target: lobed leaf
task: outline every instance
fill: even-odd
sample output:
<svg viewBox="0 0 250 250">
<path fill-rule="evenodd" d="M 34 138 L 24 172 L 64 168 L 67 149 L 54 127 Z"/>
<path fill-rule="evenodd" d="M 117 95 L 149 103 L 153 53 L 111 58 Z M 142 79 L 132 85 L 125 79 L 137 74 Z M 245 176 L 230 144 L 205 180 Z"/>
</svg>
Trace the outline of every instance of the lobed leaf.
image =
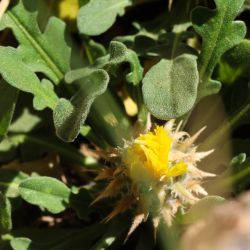
<svg viewBox="0 0 250 250">
<path fill-rule="evenodd" d="M 143 75 L 143 69 L 140 64 L 140 62 L 136 53 L 132 50 L 128 49 L 125 45 L 121 43 L 116 41 L 112 41 L 110 44 L 110 49 L 109 47 L 110 55 L 109 62 L 107 66 L 105 67 L 109 67 L 113 65 L 119 64 L 124 62 L 128 62 L 130 65 L 131 72 L 127 74 L 126 78 L 129 83 L 133 83 L 133 85 L 137 85 L 141 82 Z"/>
<path fill-rule="evenodd" d="M 31 177 L 20 183 L 19 187 L 19 191 L 22 198 L 26 201 L 32 204 L 44 207 L 45 208 L 52 213 L 59 213 L 65 210 L 69 202 L 69 197 L 71 192 L 69 188 L 65 184 L 61 182 L 56 179 L 49 177 Z"/>
<path fill-rule="evenodd" d="M 151 68 L 144 77 L 142 90 L 145 104 L 151 113 L 157 118 L 165 120 L 179 117 L 189 111 L 193 106 L 196 100 L 198 83 L 199 79 L 196 61 L 196 57 L 185 54 L 170 60 L 163 59 Z"/>
<path fill-rule="evenodd" d="M 230 70 L 231 70 L 231 78 L 235 78 L 243 75 L 249 79 L 249 74 L 250 64 L 249 66 L 250 58 L 250 40 L 248 39 L 244 39 L 243 41 L 228 51 L 227 51 L 223 57 L 223 62 L 227 63 Z M 229 79 L 230 77 L 230 73 L 228 77 Z M 232 77 L 233 73 L 235 77 Z"/>
<path fill-rule="evenodd" d="M 111 74 L 115 75 L 118 66 L 123 63 L 129 63 L 130 67 L 130 71 L 127 75 L 126 78 L 127 82 L 134 84 L 132 85 L 137 85 L 141 82 L 143 75 L 143 69 L 140 63 L 139 59 L 137 55 L 134 51 L 127 48 L 123 43 L 116 41 L 111 41 L 109 48 L 109 54 L 96 60 L 96 65 L 97 67 L 105 69 L 109 74 Z"/>
<path fill-rule="evenodd" d="M 37 21 L 37 12 L 26 7 L 30 5 L 30 0 L 19 0 L 18 4 L 9 9 L 3 17 L 0 23 L 0 30 L 7 28 L 11 28 L 20 45 L 17 50 L 18 54 L 29 68 L 34 72 L 41 72 L 48 76 L 53 83 L 58 83 L 63 79 L 65 72 L 70 71 L 70 63 L 71 49 L 68 44 L 67 37 L 65 33 L 65 23 L 59 19 L 54 17 L 50 18 L 44 33 L 41 33 Z M 37 5 L 34 1 L 31 5 Z"/>
<path fill-rule="evenodd" d="M 131 6 L 131 0 L 90 0 L 89 3 L 80 8 L 77 19 L 77 23 L 80 33 L 92 36 L 95 35 L 99 35 L 103 33 L 111 27 L 114 23 L 116 19 L 117 15 L 122 16 L 124 12 L 125 7 Z"/>
<path fill-rule="evenodd" d="M 192 13 L 192 20 L 195 31 L 202 36 L 202 49 L 198 60 L 198 64 L 200 77 L 200 81 L 198 94 L 199 98 L 206 95 L 218 92 L 220 88 L 220 83 L 212 80 L 210 78 L 217 63 L 221 56 L 228 50 L 239 43 L 245 36 L 246 32 L 246 28 L 243 22 L 239 21 L 233 21 L 240 10 L 245 0 L 233 0 L 229 1 L 219 0 L 215 0 L 217 9 L 213 10 L 202 7 L 195 8 Z"/>
<path fill-rule="evenodd" d="M 5 81 L 14 87 L 25 92 L 32 93 L 34 97 L 33 103 L 35 108 L 40 110 L 48 107 L 54 109 L 58 98 L 57 97 L 53 90 L 53 85 L 47 80 L 43 80 L 41 83 L 35 73 L 34 73 L 25 65 L 20 57 L 17 53 L 16 49 L 9 47 L 4 47 L 0 46 L 0 55 L 1 59 L 0 64 L 0 73 Z"/>
</svg>

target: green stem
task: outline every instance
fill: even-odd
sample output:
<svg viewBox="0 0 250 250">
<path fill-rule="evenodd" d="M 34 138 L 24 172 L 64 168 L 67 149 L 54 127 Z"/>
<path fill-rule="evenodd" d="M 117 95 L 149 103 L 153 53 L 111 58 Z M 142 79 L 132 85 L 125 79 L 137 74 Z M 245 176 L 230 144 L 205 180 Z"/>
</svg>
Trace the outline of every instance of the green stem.
<svg viewBox="0 0 250 250">
<path fill-rule="evenodd" d="M 208 187 L 207 190 L 210 192 L 208 193 L 219 194 L 224 194 L 230 192 L 232 189 L 232 187 L 246 179 L 246 177 L 250 176 L 250 166 L 248 166 L 241 171 L 232 175 L 224 177 L 220 177 L 212 182 Z M 228 171 L 228 174 L 230 174 L 230 171 Z"/>
<path fill-rule="evenodd" d="M 229 188 L 233 185 L 238 184 L 236 183 L 240 183 L 241 180 L 245 179 L 246 176 L 250 175 L 250 167 L 248 167 L 246 168 L 241 171 L 237 173 L 232 176 L 228 177 L 223 181 L 222 180 L 221 184 L 223 187 L 224 188 Z"/>
<path fill-rule="evenodd" d="M 93 57 L 92 56 L 91 52 L 87 44 L 85 44 L 84 47 L 86 55 L 90 65 L 93 65 L 94 61 Z"/>
<path fill-rule="evenodd" d="M 226 121 L 225 121 L 223 125 L 217 129 L 201 144 L 200 149 L 202 150 L 209 149 L 213 148 L 223 141 L 225 137 L 231 130 L 232 128 L 233 130 L 238 123 L 246 114 L 250 112 L 250 104 L 248 104 L 238 112 L 233 115 Z"/>
<path fill-rule="evenodd" d="M 137 100 L 138 110 L 138 121 L 140 125 L 140 127 L 144 130 L 145 127 L 147 123 L 148 113 L 148 111 L 145 104 L 144 103 L 142 94 L 141 89 L 141 85 L 137 85 L 139 86 L 136 86 L 136 90 L 135 90 L 137 95 L 137 99 L 135 100 Z"/>
</svg>

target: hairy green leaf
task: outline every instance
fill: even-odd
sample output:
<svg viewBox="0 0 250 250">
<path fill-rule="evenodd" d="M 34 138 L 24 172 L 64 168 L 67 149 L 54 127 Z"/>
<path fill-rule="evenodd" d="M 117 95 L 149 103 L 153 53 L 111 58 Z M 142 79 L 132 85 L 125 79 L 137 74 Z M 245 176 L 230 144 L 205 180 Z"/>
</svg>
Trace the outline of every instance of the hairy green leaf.
<svg viewBox="0 0 250 250">
<path fill-rule="evenodd" d="M 11 210 L 11 205 L 9 199 L 1 193 L 0 194 L 0 233 L 5 233 L 9 232 L 12 228 Z"/>
<path fill-rule="evenodd" d="M 196 57 L 188 55 L 183 55 L 170 60 L 163 59 L 151 68 L 145 76 L 143 80 L 143 95 L 145 103 L 150 112 L 157 118 L 165 120 L 179 117 L 189 111 L 193 106 L 197 97 L 198 73 L 196 61 Z"/>
<path fill-rule="evenodd" d="M 109 54 L 100 58 L 96 59 L 95 66 L 99 68 L 103 68 L 105 70 L 110 74 L 116 76 L 116 72 L 119 65 L 123 63 L 129 63 L 130 67 L 130 71 L 127 75 L 126 78 L 127 82 L 134 84 L 132 85 L 137 85 L 141 82 L 143 75 L 143 69 L 140 63 L 139 59 L 137 55 L 134 51 L 127 48 L 123 43 L 116 41 L 111 41 L 109 48 Z"/>
<path fill-rule="evenodd" d="M 49 177 L 31 177 L 20 183 L 19 187 L 19 191 L 22 198 L 26 201 L 32 204 L 44 207 L 45 208 L 52 213 L 59 213 L 65 210 L 69 202 L 70 190 L 65 184 L 61 182 L 56 179 Z"/>
<path fill-rule="evenodd" d="M 9 128 L 9 131 L 15 133 L 28 133 L 32 131 L 40 122 L 41 124 L 41 119 L 40 117 L 36 115 L 31 113 L 27 108 L 23 108 L 22 112 L 19 117 L 14 120 L 16 121 L 13 121 Z"/>
<path fill-rule="evenodd" d="M 206 95 L 218 92 L 220 88 L 220 83 L 212 80 L 210 78 L 217 63 L 221 56 L 228 50 L 240 42 L 244 37 L 246 33 L 246 28 L 243 22 L 239 21 L 233 21 L 236 16 L 239 12 L 245 0 L 233 0 L 229 1 L 219 0 L 215 0 L 217 8 L 214 10 L 202 7 L 195 8 L 192 13 L 192 18 L 193 26 L 197 33 L 202 36 L 202 49 L 198 60 L 198 64 L 200 77 L 200 81 L 198 93 L 199 98 Z"/>
<path fill-rule="evenodd" d="M 20 237 L 12 239 L 10 243 L 13 250 L 31 250 L 35 248 L 31 248 L 32 242 L 30 239 L 22 237 Z"/>
<path fill-rule="evenodd" d="M 250 79 L 249 73 L 250 67 L 250 63 L 249 65 L 250 59 L 250 40 L 246 39 L 243 40 L 243 41 L 228 51 L 227 51 L 223 57 L 222 63 L 220 65 L 220 73 L 223 69 L 222 66 L 227 67 L 228 67 L 228 71 L 226 71 L 224 75 L 224 79 L 228 81 L 225 81 L 231 83 L 233 78 L 233 80 L 237 78 L 237 77 L 244 76 L 249 79 Z"/>
<path fill-rule="evenodd" d="M 125 7 L 131 5 L 131 0 L 90 0 L 90 2 L 82 7 L 79 11 L 77 19 L 78 28 L 80 33 L 88 35 L 99 35 L 109 29 L 114 23 L 116 19 L 117 15 L 123 16 Z"/>
<path fill-rule="evenodd" d="M 34 72 L 41 72 L 48 76 L 54 83 L 57 83 L 63 79 L 65 73 L 70 70 L 70 60 L 71 50 L 68 44 L 65 32 L 65 23 L 59 19 L 54 17 L 50 18 L 44 33 L 41 33 L 37 23 L 37 12 L 32 9 L 27 9 L 30 4 L 30 0 L 19 0 L 18 4 L 9 9 L 3 17 L 0 24 L 0 30 L 6 28 L 11 28 L 13 31 L 16 38 L 20 44 L 17 51 L 27 66 Z M 33 5 L 36 5 L 34 1 Z"/>
<path fill-rule="evenodd" d="M 18 94 L 18 90 L 15 88 L 14 88 L 5 82 L 6 81 L 1 80 L 0 83 L 0 94 L 1 92 L 0 104 L 0 142 L 2 139 L 6 134 L 12 118 L 14 111 L 17 98 Z"/>
<path fill-rule="evenodd" d="M 0 46 L 0 55 L 1 59 L 0 64 L 0 73 L 6 82 L 7 82 L 14 87 L 21 90 L 25 92 L 32 93 L 34 97 L 33 103 L 35 108 L 40 110 L 46 107 L 51 107 L 49 108 L 54 109 L 58 98 L 57 97 L 53 90 L 53 85 L 47 80 L 43 80 L 41 83 L 35 73 L 32 72 L 23 62 L 20 57 L 17 53 L 16 49 L 9 47 L 4 47 Z"/>
<path fill-rule="evenodd" d="M 178 56 L 185 53 L 190 54 L 197 55 L 197 51 L 193 48 L 189 46 L 185 43 L 186 40 L 194 36 L 193 32 L 187 31 L 186 30 L 191 24 L 187 25 L 187 24 L 182 27 L 178 26 L 178 28 L 174 28 L 173 32 L 168 32 L 164 33 L 161 29 L 161 33 L 157 34 L 148 31 L 144 28 L 137 24 L 134 24 L 137 29 L 138 29 L 138 33 L 133 35 L 123 36 L 119 36 L 115 38 L 115 40 L 123 43 L 127 46 L 132 49 L 136 52 L 138 56 L 149 56 L 165 58 L 167 59 Z"/>
<path fill-rule="evenodd" d="M 109 77 L 105 70 L 96 70 L 94 69 L 89 71 L 87 69 L 87 74 L 84 75 L 82 85 L 79 91 L 74 95 L 70 101 L 66 99 L 60 99 L 55 109 L 53 114 L 56 131 L 57 135 L 63 140 L 68 141 L 73 141 L 79 133 L 81 127 L 85 121 L 90 110 L 91 105 L 98 96 L 104 93 L 108 85 Z M 72 75 L 72 71 L 70 74 Z"/>
<path fill-rule="evenodd" d="M 13 198 L 19 196 L 19 192 L 18 187 L 20 183 L 24 180 L 28 178 L 28 175 L 25 174 L 21 172 L 13 170 L 1 169 L 0 170 L 0 191 L 7 197 Z"/>
<path fill-rule="evenodd" d="M 134 51 L 129 49 L 122 43 L 116 41 L 112 41 L 110 44 L 109 51 L 109 58 L 107 64 L 104 65 L 104 69 L 108 71 L 114 71 L 114 67 L 115 68 L 120 64 L 126 62 L 128 62 L 130 65 L 131 72 L 127 74 L 126 78 L 129 83 L 134 83 L 132 84 L 137 85 L 141 82 L 143 74 L 143 69 L 140 64 L 140 62 L 137 55 Z"/>
</svg>

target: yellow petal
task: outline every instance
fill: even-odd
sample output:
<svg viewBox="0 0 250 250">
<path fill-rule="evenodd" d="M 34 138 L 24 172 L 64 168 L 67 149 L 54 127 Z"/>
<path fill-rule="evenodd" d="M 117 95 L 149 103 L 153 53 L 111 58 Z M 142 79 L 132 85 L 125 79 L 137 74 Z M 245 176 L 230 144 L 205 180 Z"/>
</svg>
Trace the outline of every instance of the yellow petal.
<svg viewBox="0 0 250 250">
<path fill-rule="evenodd" d="M 186 173 L 187 169 L 188 166 L 182 162 L 180 162 L 178 163 L 169 169 L 169 174 L 171 177 L 175 177 Z"/>
</svg>

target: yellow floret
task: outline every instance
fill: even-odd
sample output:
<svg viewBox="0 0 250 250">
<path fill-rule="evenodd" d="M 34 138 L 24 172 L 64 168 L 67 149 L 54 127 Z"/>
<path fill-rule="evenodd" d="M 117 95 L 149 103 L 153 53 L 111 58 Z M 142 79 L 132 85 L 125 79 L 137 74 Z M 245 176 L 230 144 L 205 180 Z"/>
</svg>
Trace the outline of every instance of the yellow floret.
<svg viewBox="0 0 250 250">
<path fill-rule="evenodd" d="M 174 164 L 171 162 L 169 162 L 169 153 L 171 149 L 172 142 L 172 138 L 169 136 L 169 132 L 161 126 L 157 126 L 153 132 L 149 132 L 136 138 L 133 144 L 128 147 L 126 152 L 125 163 L 129 168 L 130 174 L 132 178 L 141 179 L 146 176 L 149 178 L 157 179 L 175 177 L 186 173 L 187 165 L 180 161 Z"/>
</svg>

